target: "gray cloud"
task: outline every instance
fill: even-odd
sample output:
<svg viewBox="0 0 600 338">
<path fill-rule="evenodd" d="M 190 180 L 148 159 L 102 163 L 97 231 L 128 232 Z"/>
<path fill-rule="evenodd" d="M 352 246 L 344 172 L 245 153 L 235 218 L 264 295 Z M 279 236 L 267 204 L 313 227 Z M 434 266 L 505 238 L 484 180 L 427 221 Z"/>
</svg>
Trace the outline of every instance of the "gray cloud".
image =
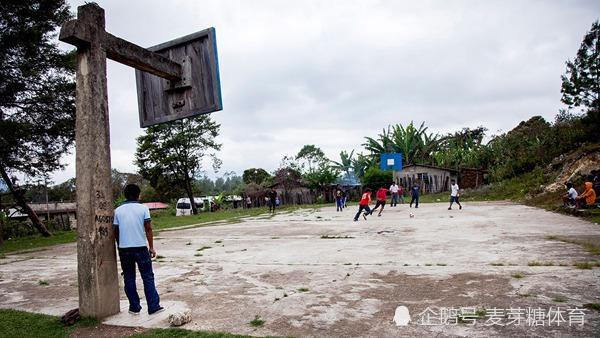
<svg viewBox="0 0 600 338">
<path fill-rule="evenodd" d="M 211 26 L 216 27 L 224 106 L 224 110 L 212 115 L 221 125 L 223 172 L 233 170 L 239 173 L 249 167 L 276 168 L 283 155 L 296 153 L 304 143 L 317 144 L 332 158 L 337 158 L 340 150 L 360 149 L 365 135 L 375 135 L 389 124 L 425 121 L 431 131 L 443 133 L 465 127 L 487 126 L 491 133 L 512 128 L 519 122 L 535 114 L 552 119 L 560 107 L 560 76 L 565 70 L 564 62 L 574 56 L 584 35 L 600 12 L 600 2 L 590 1 L 341 1 L 98 1 L 107 14 L 107 28 L 111 33 L 143 46 L 149 46 Z M 132 162 L 136 137 L 143 132 L 138 126 L 134 74 L 133 69 L 109 62 L 109 98 L 113 166 L 121 170 L 135 171 Z M 57 182 L 74 175 L 74 168 L 70 165 L 67 171 L 54 175 Z M 74 8 L 83 1 L 71 1 Z"/>
</svg>

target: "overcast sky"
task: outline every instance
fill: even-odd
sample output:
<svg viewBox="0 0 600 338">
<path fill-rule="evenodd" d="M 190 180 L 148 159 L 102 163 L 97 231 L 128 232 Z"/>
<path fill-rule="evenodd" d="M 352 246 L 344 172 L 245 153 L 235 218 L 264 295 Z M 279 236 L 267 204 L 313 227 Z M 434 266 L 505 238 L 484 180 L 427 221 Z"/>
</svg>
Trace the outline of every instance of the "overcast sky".
<svg viewBox="0 0 600 338">
<path fill-rule="evenodd" d="M 242 173 L 245 168 L 261 167 L 270 172 L 277 168 L 283 155 L 293 155 L 305 144 L 314 144 L 322 148 L 330 159 L 338 159 L 340 150 L 360 150 L 365 136 L 374 136 L 390 124 L 424 121 L 432 132 L 446 133 L 465 127 L 486 126 L 490 134 L 509 130 L 521 121 L 537 114 L 552 120 L 560 108 L 560 76 L 564 73 L 566 60 L 574 57 L 583 37 L 600 14 L 600 1 L 223 1 L 182 1 L 110 1 L 96 0 L 106 11 L 107 31 L 146 48 L 211 26 L 216 29 L 224 110 L 211 115 L 222 126 L 218 140 L 224 145 L 219 154 L 224 163 L 217 177 L 226 171 Z M 112 165 L 120 171 L 136 172 L 133 161 L 137 136 L 144 132 L 139 126 L 134 70 L 109 60 L 108 79 Z M 74 154 L 65 157 L 66 170 L 53 175 L 54 182 L 59 183 L 75 175 Z M 70 1 L 73 11 L 85 1 Z M 215 177 L 210 166 L 206 164 L 207 175 Z"/>
</svg>

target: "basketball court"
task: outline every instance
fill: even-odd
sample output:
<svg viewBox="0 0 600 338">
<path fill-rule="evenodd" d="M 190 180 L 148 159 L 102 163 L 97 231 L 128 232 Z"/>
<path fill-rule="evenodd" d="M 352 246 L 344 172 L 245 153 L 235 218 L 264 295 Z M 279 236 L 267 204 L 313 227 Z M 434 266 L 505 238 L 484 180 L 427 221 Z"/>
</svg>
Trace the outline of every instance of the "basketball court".
<svg viewBox="0 0 600 338">
<path fill-rule="evenodd" d="M 145 315 L 133 316 L 124 311 L 105 320 L 107 324 L 149 327 L 168 327 L 167 316 L 171 313 L 190 309 L 193 319 L 183 328 L 254 335 L 297 336 L 407 336 L 438 334 L 442 336 L 547 335 L 562 334 L 591 336 L 600 331 L 600 312 L 582 308 L 585 303 L 600 303 L 600 268 L 578 269 L 573 263 L 596 261 L 598 257 L 590 254 L 580 245 L 568 241 L 600 241 L 600 229 L 598 225 L 575 218 L 507 202 L 465 203 L 463 210 L 447 211 L 447 203 L 421 204 L 419 209 L 409 209 L 406 204 L 394 208 L 386 207 L 382 217 L 370 216 L 367 221 L 352 222 L 355 206 L 337 213 L 334 206 L 245 219 L 241 222 L 161 232 L 154 243 L 160 257 L 154 264 L 158 290 L 168 311 L 151 317 Z M 0 261 L 0 307 L 59 315 L 78 306 L 76 247 L 74 243 L 35 252 L 8 256 Z M 525 320 L 519 325 L 509 324 L 506 313 L 494 326 L 490 320 L 500 309 L 542 309 L 547 315 L 555 308 L 564 308 L 563 321 L 538 320 L 530 326 Z M 472 308 L 482 312 L 474 323 L 448 320 L 441 325 L 424 321 L 424 316 L 458 308 Z M 400 327 L 393 321 L 396 309 L 403 306 L 409 311 L 410 323 Z M 266 322 L 262 327 L 254 328 L 248 324 L 258 315 Z M 574 309 L 583 309 L 583 326 L 577 323 Z M 121 289 L 121 309 L 127 309 L 127 301 Z"/>
</svg>

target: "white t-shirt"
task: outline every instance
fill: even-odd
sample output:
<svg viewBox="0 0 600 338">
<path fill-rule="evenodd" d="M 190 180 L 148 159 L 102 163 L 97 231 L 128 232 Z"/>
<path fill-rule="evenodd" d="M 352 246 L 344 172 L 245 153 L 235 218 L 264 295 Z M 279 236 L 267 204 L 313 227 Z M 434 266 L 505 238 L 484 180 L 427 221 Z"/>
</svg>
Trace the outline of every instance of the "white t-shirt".
<svg viewBox="0 0 600 338">
<path fill-rule="evenodd" d="M 458 195 L 459 187 L 457 184 L 453 184 L 452 186 L 451 184 L 451 195 L 452 197 L 456 197 Z"/>
<path fill-rule="evenodd" d="M 577 191 L 572 187 L 568 190 L 568 197 L 571 199 L 575 199 L 578 195 Z"/>
<path fill-rule="evenodd" d="M 136 201 L 127 201 L 117 208 L 114 213 L 113 225 L 119 229 L 119 248 L 138 247 L 143 247 L 147 245 L 147 242 L 145 233 L 144 222 L 151 219 L 148 207 Z"/>
<path fill-rule="evenodd" d="M 389 189 L 391 193 L 397 193 L 398 191 L 398 186 L 396 185 L 391 185 Z"/>
</svg>

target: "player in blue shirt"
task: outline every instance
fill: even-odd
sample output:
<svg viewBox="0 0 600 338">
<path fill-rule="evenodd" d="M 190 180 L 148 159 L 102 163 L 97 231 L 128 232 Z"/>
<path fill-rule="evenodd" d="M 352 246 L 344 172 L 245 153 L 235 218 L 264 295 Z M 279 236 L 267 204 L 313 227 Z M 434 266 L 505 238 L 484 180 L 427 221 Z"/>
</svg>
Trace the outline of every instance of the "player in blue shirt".
<svg viewBox="0 0 600 338">
<path fill-rule="evenodd" d="M 136 289 L 135 265 L 137 264 L 143 282 L 145 295 L 149 314 L 155 314 L 165 309 L 160 306 L 160 299 L 155 287 L 154 276 L 151 259 L 157 255 L 153 245 L 153 235 L 149 208 L 139 202 L 140 188 L 134 184 L 128 184 L 124 190 L 126 201 L 115 210 L 113 223 L 124 279 L 124 289 L 130 304 L 129 309 L 130 314 L 138 314 L 141 310 L 140 299 Z"/>
</svg>

